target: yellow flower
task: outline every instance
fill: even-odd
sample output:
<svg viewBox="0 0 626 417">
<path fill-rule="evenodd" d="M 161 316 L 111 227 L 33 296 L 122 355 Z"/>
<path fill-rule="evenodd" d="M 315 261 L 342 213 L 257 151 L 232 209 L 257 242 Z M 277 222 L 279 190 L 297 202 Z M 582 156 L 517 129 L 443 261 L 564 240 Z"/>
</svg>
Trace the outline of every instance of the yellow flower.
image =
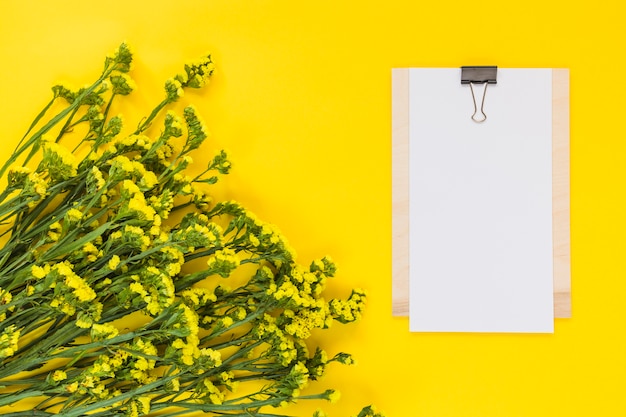
<svg viewBox="0 0 626 417">
<path fill-rule="evenodd" d="M 98 253 L 98 249 L 96 247 L 92 242 L 88 242 L 88 243 L 84 245 L 82 249 L 83 251 L 84 252 L 88 254 L 96 254 Z"/>
<path fill-rule="evenodd" d="M 242 320 L 246 317 L 246 311 L 244 308 L 240 307 L 239 307 L 236 312 L 235 315 L 237 319 L 241 321 Z"/>
<path fill-rule="evenodd" d="M 66 302 L 63 302 L 60 309 L 63 313 L 69 316 L 70 316 L 74 315 L 76 311 L 75 307 L 70 304 Z M 51 306 L 55 307 L 54 306 L 53 304 L 56 300 L 51 301 Z M 58 301 L 57 300 L 57 305 L 58 305 Z"/>
<path fill-rule="evenodd" d="M 213 383 L 209 378 L 205 378 L 203 381 L 204 388 L 209 395 L 208 396 L 210 400 L 213 404 L 222 404 L 224 399 L 224 395 Z"/>
<path fill-rule="evenodd" d="M 134 292 L 139 294 L 143 297 L 145 297 L 149 294 L 148 293 L 140 282 L 134 282 L 130 284 L 129 288 Z"/>
<path fill-rule="evenodd" d="M 251 244 L 255 247 L 258 247 L 260 243 L 259 239 L 254 235 L 252 234 L 249 235 L 249 240 Z"/>
<path fill-rule="evenodd" d="M 179 378 L 174 378 L 174 379 L 170 381 L 170 383 L 168 387 L 170 391 L 178 392 L 180 389 L 180 382 Z"/>
<path fill-rule="evenodd" d="M 12 167 L 9 170 L 8 175 L 10 179 L 9 183 L 17 185 L 27 178 L 30 173 L 32 172 L 30 168 L 22 166 Z"/>
<path fill-rule="evenodd" d="M 148 414 L 150 411 L 150 404 L 151 400 L 149 397 L 143 396 L 138 398 L 138 401 L 140 405 L 140 411 L 144 414 Z"/>
<path fill-rule="evenodd" d="M 181 83 L 177 80 L 173 78 L 166 80 L 165 87 L 167 99 L 170 102 L 174 102 L 184 95 L 184 91 L 183 91 Z"/>
<path fill-rule="evenodd" d="M 21 333 L 21 329 L 16 329 L 16 325 L 10 325 L 3 330 L 0 336 L 0 359 L 8 357 L 13 356 L 18 349 L 18 341 Z"/>
<path fill-rule="evenodd" d="M 61 370 L 56 370 L 52 375 L 52 380 L 56 382 L 58 382 L 67 379 L 67 376 L 65 372 Z"/>
<path fill-rule="evenodd" d="M 120 263 L 120 259 L 118 255 L 113 255 L 109 261 L 108 264 L 109 269 L 114 270 L 118 267 Z"/>
<path fill-rule="evenodd" d="M 78 387 L 78 382 L 73 382 L 73 383 L 65 385 L 65 388 L 68 393 L 74 393 L 77 391 Z"/>
<path fill-rule="evenodd" d="M 112 86 L 112 90 L 113 94 L 127 95 L 135 89 L 136 85 L 134 81 L 125 73 L 115 73 L 110 76 L 110 81 Z"/>
<path fill-rule="evenodd" d="M 49 239 L 54 242 L 58 241 L 62 228 L 61 224 L 58 221 L 53 223 L 49 226 L 49 230 L 47 234 Z"/>
<path fill-rule="evenodd" d="M 330 390 L 327 395 L 327 399 L 332 403 L 335 403 L 340 399 L 341 395 L 339 391 L 335 390 Z"/>
<path fill-rule="evenodd" d="M 131 402 L 127 411 L 127 414 L 125 414 L 129 417 L 139 417 L 138 407 L 136 403 L 137 402 Z"/>
<path fill-rule="evenodd" d="M 157 300 L 155 299 L 151 299 L 148 303 L 146 307 L 146 309 L 151 315 L 155 315 L 159 314 L 162 310 L 162 309 Z"/>
<path fill-rule="evenodd" d="M 117 336 L 119 332 L 117 328 L 111 324 L 107 323 L 101 324 L 96 323 L 92 325 L 91 331 L 91 335 L 93 339 L 109 339 L 113 338 Z"/>
<path fill-rule="evenodd" d="M 64 181 L 72 177 L 76 176 L 77 172 L 75 157 L 68 149 L 54 142 L 43 142 L 43 155 L 42 168 L 47 170 L 50 176 L 54 182 Z"/>
<path fill-rule="evenodd" d="M 153 220 L 156 213 L 154 209 L 146 204 L 145 200 L 142 194 L 138 193 L 131 198 L 128 203 L 128 209 L 137 213 L 139 218 L 143 220 Z"/>
<path fill-rule="evenodd" d="M 82 219 L 83 215 L 81 211 L 75 208 L 71 208 L 73 209 L 68 210 L 66 214 L 68 220 L 71 221 L 76 222 Z"/>
<path fill-rule="evenodd" d="M 83 302 L 90 301 L 96 298 L 96 294 L 92 288 L 81 278 L 77 275 L 72 272 L 72 274 L 66 276 L 65 284 L 70 288 L 74 289 L 74 294 L 79 300 Z"/>
<path fill-rule="evenodd" d="M 181 265 L 177 263 L 171 263 L 166 266 L 166 271 L 170 277 L 174 277 L 175 276 L 179 273 L 181 269 Z"/>
<path fill-rule="evenodd" d="M 220 351 L 215 350 L 208 348 L 203 348 L 200 352 L 200 353 L 203 357 L 207 357 L 210 358 L 213 363 L 213 367 L 218 367 L 222 365 L 222 359 Z"/>
<path fill-rule="evenodd" d="M 136 369 L 142 370 L 144 371 L 149 369 L 149 365 L 148 360 L 142 357 L 140 357 L 135 363 L 134 365 Z"/>
<path fill-rule="evenodd" d="M 102 189 L 106 183 L 101 172 L 98 167 L 94 166 L 93 166 L 90 173 L 90 177 L 88 177 L 88 181 L 93 181 L 94 186 L 95 184 L 95 189 L 98 190 Z"/>
<path fill-rule="evenodd" d="M 127 173 L 132 173 L 134 170 L 133 164 L 131 162 L 126 156 L 120 155 L 114 158 L 112 162 L 112 167 L 117 167 L 123 171 Z M 127 182 L 131 184 L 133 183 L 128 180 L 124 180 L 123 188 L 126 188 Z"/>
<path fill-rule="evenodd" d="M 24 189 L 28 191 L 33 192 L 40 198 L 46 197 L 48 185 L 48 181 L 40 176 L 38 173 L 34 172 L 29 174 L 25 184 Z"/>
<path fill-rule="evenodd" d="M 93 321 L 87 317 L 80 317 L 82 318 L 77 318 L 76 323 L 76 325 L 77 327 L 87 329 L 91 327 L 93 323 Z"/>
<path fill-rule="evenodd" d="M 11 302 L 12 300 L 12 294 L 9 292 L 1 288 L 0 289 L 0 305 L 5 305 Z"/>
<path fill-rule="evenodd" d="M 63 261 L 65 262 L 55 264 L 52 268 L 52 269 L 56 271 L 62 276 L 68 277 L 69 276 L 73 274 L 73 271 L 70 263 L 66 261 Z"/>
</svg>

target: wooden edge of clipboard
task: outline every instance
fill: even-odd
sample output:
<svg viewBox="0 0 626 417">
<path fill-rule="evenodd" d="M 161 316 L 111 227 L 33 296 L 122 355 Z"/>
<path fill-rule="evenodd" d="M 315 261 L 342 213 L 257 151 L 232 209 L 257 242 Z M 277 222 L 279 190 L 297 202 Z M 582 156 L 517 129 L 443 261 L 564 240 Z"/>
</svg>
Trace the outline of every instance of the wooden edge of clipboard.
<svg viewBox="0 0 626 417">
<path fill-rule="evenodd" d="M 555 318 L 571 318 L 571 260 L 570 237 L 570 191 L 569 92 L 569 69 L 552 69 L 553 154 L 553 250 L 554 314 Z M 393 68 L 392 73 L 392 312 L 393 316 L 409 316 L 409 68 Z"/>
<path fill-rule="evenodd" d="M 553 69 L 552 90 L 553 136 L 553 245 L 554 313 L 556 318 L 571 318 L 571 254 L 570 231 L 570 133 L 569 104 L 570 100 L 569 91 L 569 69 Z"/>
</svg>

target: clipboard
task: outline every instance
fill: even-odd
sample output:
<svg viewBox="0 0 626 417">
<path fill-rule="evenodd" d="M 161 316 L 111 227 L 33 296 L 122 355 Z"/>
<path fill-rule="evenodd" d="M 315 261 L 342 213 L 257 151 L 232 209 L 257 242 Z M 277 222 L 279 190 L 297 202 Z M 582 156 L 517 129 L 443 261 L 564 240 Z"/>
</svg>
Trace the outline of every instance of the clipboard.
<svg viewBox="0 0 626 417">
<path fill-rule="evenodd" d="M 570 216 L 569 97 L 569 69 L 552 69 L 552 196 L 553 284 L 554 318 L 571 318 L 571 279 Z M 409 245 L 409 116 L 409 68 L 394 68 L 392 72 L 392 312 L 393 316 L 409 316 L 409 266 L 410 262 Z"/>
</svg>

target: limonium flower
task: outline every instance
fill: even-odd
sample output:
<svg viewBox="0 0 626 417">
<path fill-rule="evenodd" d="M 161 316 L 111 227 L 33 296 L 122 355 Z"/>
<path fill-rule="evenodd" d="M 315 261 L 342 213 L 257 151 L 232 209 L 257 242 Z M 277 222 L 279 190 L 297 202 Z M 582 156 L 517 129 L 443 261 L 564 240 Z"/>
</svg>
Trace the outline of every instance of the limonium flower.
<svg viewBox="0 0 626 417">
<path fill-rule="evenodd" d="M 0 170 L 6 188 L 0 191 L 1 234 L 0 273 L 0 412 L 14 416 L 120 416 L 187 414 L 267 416 L 294 415 L 287 407 L 294 402 L 308 400 L 338 401 L 338 390 L 317 391 L 314 382 L 326 374 L 331 364 L 354 364 L 351 355 L 342 352 L 331 357 L 312 341 L 312 334 L 336 323 L 351 323 L 363 315 L 366 292 L 356 289 L 346 298 L 327 301 L 322 293 L 337 269 L 328 256 L 314 261 L 307 267 L 297 262 L 297 254 L 276 226 L 266 223 L 236 201 L 213 201 L 211 186 L 232 169 L 227 152 L 219 149 L 205 159 L 210 162 L 201 169 L 194 169 L 193 151 L 210 152 L 209 133 L 196 107 L 184 102 L 178 110 L 170 104 L 184 100 L 185 89 L 205 87 L 215 70 L 210 54 L 185 65 L 183 71 L 166 80 L 163 98 L 147 116 L 113 114 L 113 103 L 136 91 L 137 85 L 130 74 L 134 54 L 125 42 L 105 59 L 103 71 L 92 84 L 76 89 L 59 84 L 52 87 L 52 97 Z M 372 407 L 365 407 L 358 417 L 380 417 Z M 325 416 L 320 409 L 313 416 Z"/>
</svg>

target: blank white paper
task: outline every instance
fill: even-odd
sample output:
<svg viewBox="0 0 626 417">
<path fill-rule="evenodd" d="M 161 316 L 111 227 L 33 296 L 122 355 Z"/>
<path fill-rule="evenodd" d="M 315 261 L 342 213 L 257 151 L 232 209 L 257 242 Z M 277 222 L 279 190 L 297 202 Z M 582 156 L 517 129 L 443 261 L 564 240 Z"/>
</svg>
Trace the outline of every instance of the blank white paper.
<svg viewBox="0 0 626 417">
<path fill-rule="evenodd" d="M 460 84 L 461 69 L 439 68 L 412 68 L 410 72 L 409 128 L 410 132 L 410 330 L 424 332 L 553 332 L 552 179 L 552 69 L 498 69 L 497 85 L 488 85 L 485 102 L 486 122 L 477 124 L 469 118 L 474 110 L 469 86 Z M 482 86 L 477 86 L 477 101 L 481 98 Z"/>
</svg>

